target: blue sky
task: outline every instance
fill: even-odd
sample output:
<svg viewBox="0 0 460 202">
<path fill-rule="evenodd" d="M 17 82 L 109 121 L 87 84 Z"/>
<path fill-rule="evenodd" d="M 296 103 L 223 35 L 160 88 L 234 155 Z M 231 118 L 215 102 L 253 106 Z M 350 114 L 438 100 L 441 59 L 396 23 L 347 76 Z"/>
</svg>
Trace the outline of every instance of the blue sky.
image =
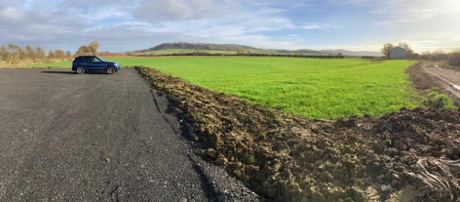
<svg viewBox="0 0 460 202">
<path fill-rule="evenodd" d="M 23 46 L 28 44 L 35 46 L 39 45 L 48 50 L 60 48 L 65 50 L 76 51 L 80 45 L 87 44 L 94 40 L 101 42 L 100 50 L 117 52 L 144 49 L 166 42 L 184 42 L 238 44 L 264 48 L 289 49 L 313 49 L 317 50 L 332 49 L 344 49 L 358 51 L 379 51 L 384 43 L 408 43 L 416 52 L 446 50 L 460 47 L 460 0 L 294 0 L 275 1 L 271 0 L 167 0 L 47 0 L 0 0 L 0 45 L 14 43 Z"/>
</svg>

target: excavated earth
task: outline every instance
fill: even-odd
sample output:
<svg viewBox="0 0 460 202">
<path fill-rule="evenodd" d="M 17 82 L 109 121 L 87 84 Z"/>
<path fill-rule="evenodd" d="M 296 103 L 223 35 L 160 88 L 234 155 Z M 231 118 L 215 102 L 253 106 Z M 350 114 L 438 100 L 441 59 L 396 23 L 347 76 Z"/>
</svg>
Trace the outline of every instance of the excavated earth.
<svg viewBox="0 0 460 202">
<path fill-rule="evenodd" d="M 215 164 L 226 168 L 228 172 L 254 188 L 256 192 L 276 201 L 460 201 L 460 112 L 437 109 L 427 109 L 417 108 L 412 110 L 402 109 L 398 112 L 374 119 L 368 116 L 333 120 L 314 120 L 282 113 L 278 111 L 250 104 L 236 97 L 216 92 L 188 83 L 183 80 L 146 67 L 136 67 L 159 92 L 168 94 L 187 115 L 183 115 L 184 125 L 190 124 L 194 130 L 190 139 L 201 150 L 201 155 Z"/>
</svg>

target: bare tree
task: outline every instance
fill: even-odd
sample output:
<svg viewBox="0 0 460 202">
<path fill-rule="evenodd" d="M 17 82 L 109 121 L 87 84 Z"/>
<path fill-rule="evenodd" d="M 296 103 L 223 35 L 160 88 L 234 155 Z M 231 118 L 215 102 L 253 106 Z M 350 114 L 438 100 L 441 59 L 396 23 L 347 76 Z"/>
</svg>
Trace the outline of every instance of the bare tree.
<svg viewBox="0 0 460 202">
<path fill-rule="evenodd" d="M 430 60 L 435 61 L 446 61 L 448 58 L 448 54 L 449 56 L 448 52 L 447 52 L 443 50 L 436 50 L 438 51 L 434 51 L 431 55 Z"/>
<path fill-rule="evenodd" d="M 18 46 L 14 44 L 8 44 L 8 49 L 9 53 L 8 62 L 13 63 L 19 63 L 20 59 L 20 57 L 19 46 Z"/>
<path fill-rule="evenodd" d="M 79 56 L 89 54 L 89 51 L 87 46 L 85 45 L 82 46 L 81 45 L 77 51 L 76 50 L 75 56 Z"/>
<path fill-rule="evenodd" d="M 0 49 L 0 60 L 4 61 L 8 61 L 9 52 L 7 47 L 5 46 L 1 46 Z"/>
<path fill-rule="evenodd" d="M 61 60 L 65 60 L 65 52 L 63 50 L 59 49 L 58 49 L 54 51 L 55 55 L 55 58 Z"/>
<path fill-rule="evenodd" d="M 388 43 L 386 43 L 381 50 L 381 51 L 388 59 L 390 56 L 390 50 L 395 47 L 393 46 L 395 45 Z"/>
<path fill-rule="evenodd" d="M 45 60 L 46 59 L 46 55 L 44 49 L 39 46 L 38 45 L 35 49 L 36 57 L 37 61 L 41 61 L 41 62 Z"/>
<path fill-rule="evenodd" d="M 425 60 L 430 60 L 431 58 L 431 52 L 427 51 L 423 51 L 425 52 L 421 52 L 423 53 L 421 54 L 420 59 Z"/>
<path fill-rule="evenodd" d="M 97 41 L 93 41 L 88 45 L 84 45 L 80 47 L 79 48 L 75 54 L 75 56 L 88 55 L 97 55 L 98 51 L 97 50 L 99 46 L 99 42 Z"/>
<path fill-rule="evenodd" d="M 49 50 L 48 53 L 47 59 L 47 63 L 52 63 L 56 57 L 55 52 L 53 50 Z"/>
<path fill-rule="evenodd" d="M 400 43 L 399 42 L 398 47 L 400 47 L 406 50 L 406 57 L 408 58 L 412 58 L 414 54 L 414 52 L 412 48 L 406 43 Z"/>
<path fill-rule="evenodd" d="M 72 55 L 70 51 L 66 51 L 66 53 L 65 57 L 67 61 L 70 61 L 72 59 Z"/>
<path fill-rule="evenodd" d="M 453 50 L 450 54 L 449 52 L 448 60 L 448 64 L 454 66 L 460 67 L 460 49 L 455 49 L 457 50 Z"/>
<path fill-rule="evenodd" d="M 19 57 L 20 61 L 26 61 L 24 60 L 28 59 L 27 51 L 22 48 L 23 47 L 17 46 L 18 51 L 19 53 Z"/>
<path fill-rule="evenodd" d="M 26 51 L 27 57 L 28 59 L 33 61 L 34 63 L 36 59 L 35 50 L 29 45 L 26 46 Z"/>
<path fill-rule="evenodd" d="M 96 55 L 98 54 L 98 49 L 99 45 L 100 45 L 98 41 L 94 41 L 89 44 L 89 45 L 91 53 L 91 54 Z"/>
</svg>

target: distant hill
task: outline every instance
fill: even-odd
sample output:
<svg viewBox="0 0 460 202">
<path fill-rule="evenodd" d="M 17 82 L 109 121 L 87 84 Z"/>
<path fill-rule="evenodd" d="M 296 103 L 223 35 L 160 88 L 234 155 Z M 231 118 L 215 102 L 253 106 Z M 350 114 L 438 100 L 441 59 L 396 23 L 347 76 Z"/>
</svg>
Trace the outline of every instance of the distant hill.
<svg viewBox="0 0 460 202">
<path fill-rule="evenodd" d="M 293 50 L 269 49 L 262 49 L 249 46 L 232 44 L 219 44 L 197 43 L 178 42 L 176 43 L 165 43 L 143 50 L 133 51 L 134 55 L 164 55 L 187 54 L 211 54 L 234 55 L 241 53 L 248 54 L 275 55 L 315 55 L 319 56 L 324 55 L 339 55 L 339 53 L 345 56 L 371 56 L 378 57 L 383 55 L 379 52 L 356 52 L 339 49 L 337 50 L 311 50 L 307 49 Z"/>
<path fill-rule="evenodd" d="M 226 44 L 213 44 L 199 43 L 195 43 L 179 42 L 177 43 L 164 43 L 151 48 L 140 51 L 140 52 L 157 51 L 171 49 L 191 49 L 199 51 L 209 50 L 230 51 L 237 51 L 241 49 L 250 50 L 256 50 L 257 48 L 242 45 Z"/>
</svg>

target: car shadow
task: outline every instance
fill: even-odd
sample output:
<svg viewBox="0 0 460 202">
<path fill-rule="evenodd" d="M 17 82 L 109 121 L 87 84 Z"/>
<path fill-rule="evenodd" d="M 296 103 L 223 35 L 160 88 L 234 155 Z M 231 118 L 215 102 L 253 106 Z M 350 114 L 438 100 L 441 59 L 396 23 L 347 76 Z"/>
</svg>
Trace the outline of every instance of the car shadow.
<svg viewBox="0 0 460 202">
<path fill-rule="evenodd" d="M 41 71 L 41 73 L 56 74 L 76 74 L 76 72 L 72 71 Z"/>
<path fill-rule="evenodd" d="M 101 74 L 106 75 L 107 73 L 106 72 L 98 71 L 88 71 L 84 73 L 87 74 Z"/>
</svg>

